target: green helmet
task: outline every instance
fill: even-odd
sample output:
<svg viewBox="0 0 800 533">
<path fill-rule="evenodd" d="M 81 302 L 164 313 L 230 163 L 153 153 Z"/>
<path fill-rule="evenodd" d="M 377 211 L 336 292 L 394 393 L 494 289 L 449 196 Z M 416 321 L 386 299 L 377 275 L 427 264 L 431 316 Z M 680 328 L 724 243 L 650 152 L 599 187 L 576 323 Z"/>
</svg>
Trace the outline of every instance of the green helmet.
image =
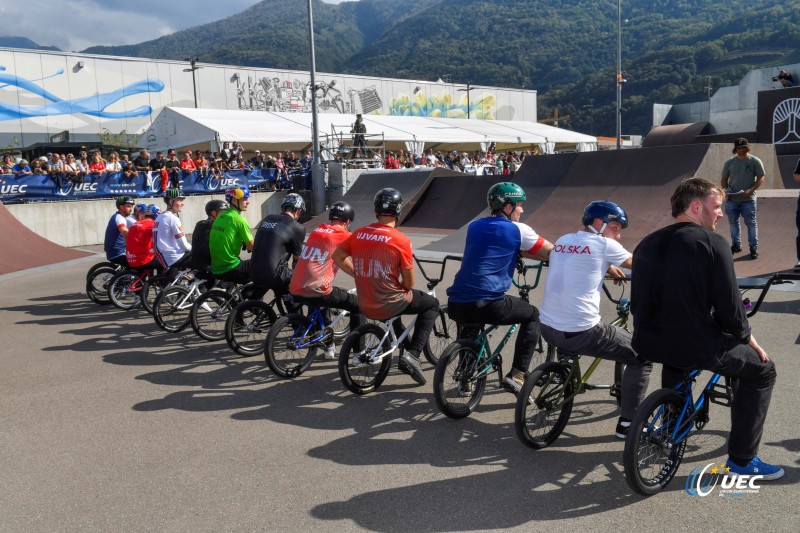
<svg viewBox="0 0 800 533">
<path fill-rule="evenodd" d="M 492 211 L 501 210 L 508 203 L 515 204 L 526 200 L 526 195 L 523 189 L 517 184 L 510 182 L 502 182 L 494 185 L 490 188 L 487 194 L 487 204 Z"/>
</svg>

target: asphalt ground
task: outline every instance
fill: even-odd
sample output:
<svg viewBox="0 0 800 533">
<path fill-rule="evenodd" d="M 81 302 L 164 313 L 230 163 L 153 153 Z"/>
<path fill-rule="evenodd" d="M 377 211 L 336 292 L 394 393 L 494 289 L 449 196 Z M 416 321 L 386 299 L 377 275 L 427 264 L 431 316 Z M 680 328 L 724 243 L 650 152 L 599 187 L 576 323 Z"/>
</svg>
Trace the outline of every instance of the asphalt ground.
<svg viewBox="0 0 800 533">
<path fill-rule="evenodd" d="M 800 294 L 788 291 L 770 291 L 760 312 L 751 321 L 756 336 L 777 364 L 779 375 L 761 447 L 762 458 L 783 465 L 787 476 L 743 497 L 689 497 L 684 487 L 691 469 L 725 461 L 729 409 L 713 404 L 709 426 L 693 438 L 677 476 L 664 493 L 646 499 L 633 494 L 624 480 L 621 463 L 623 443 L 612 436 L 618 414 L 614 400 L 604 391 L 590 391 L 576 401 L 566 432 L 550 448 L 536 452 L 520 444 L 513 429 L 513 397 L 490 383 L 481 404 L 470 418 L 452 421 L 438 412 L 431 389 L 433 368 L 424 363 L 429 384 L 420 388 L 393 368 L 385 384 L 369 396 L 357 397 L 342 388 L 334 362 L 318 359 L 307 373 L 294 380 L 276 379 L 260 357 L 241 358 L 224 344 L 201 341 L 190 329 L 174 336 L 160 331 L 144 311 L 125 312 L 91 303 L 84 294 L 84 274 L 97 258 L 0 276 L 0 531 L 456 531 L 495 530 L 538 531 L 610 530 L 797 531 L 800 491 L 800 392 L 795 381 L 800 372 Z M 613 365 L 604 362 L 592 381 L 609 384 Z M 413 235 L 417 250 L 439 236 Z M 612 306 L 604 301 L 603 316 L 610 321 L 615 316 Z M 448 267 L 441 289 L 449 285 L 455 270 Z"/>
</svg>

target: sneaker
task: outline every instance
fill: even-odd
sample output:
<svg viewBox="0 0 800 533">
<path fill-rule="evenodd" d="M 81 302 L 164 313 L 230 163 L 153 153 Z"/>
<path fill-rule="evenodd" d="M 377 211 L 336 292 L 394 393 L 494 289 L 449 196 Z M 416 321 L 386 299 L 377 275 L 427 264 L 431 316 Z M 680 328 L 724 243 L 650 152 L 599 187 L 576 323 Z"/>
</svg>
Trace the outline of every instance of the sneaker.
<svg viewBox="0 0 800 533">
<path fill-rule="evenodd" d="M 751 246 L 750 249 L 750 258 L 753 260 L 757 259 L 759 255 L 758 252 L 757 246 Z"/>
<path fill-rule="evenodd" d="M 620 417 L 617 424 L 615 432 L 615 436 L 620 439 L 626 439 L 630 425 L 631 425 L 631 420 Z"/>
<path fill-rule="evenodd" d="M 800 272 L 800 261 L 798 261 L 798 262 L 794 267 L 794 272 Z"/>
<path fill-rule="evenodd" d="M 332 360 L 337 358 L 334 344 L 330 344 L 330 345 L 325 347 L 323 354 L 324 354 L 324 359 L 327 360 Z"/>
<path fill-rule="evenodd" d="M 426 379 L 424 375 L 419 361 L 414 356 L 407 352 L 400 356 L 398 363 L 398 367 L 400 371 L 411 376 L 414 381 L 420 385 L 426 385 Z"/>
<path fill-rule="evenodd" d="M 503 387 L 507 390 L 517 396 L 524 384 L 524 374 L 512 370 L 503 378 L 502 383 Z"/>
<path fill-rule="evenodd" d="M 742 250 L 741 244 L 736 243 L 731 246 L 731 252 L 734 254 L 741 252 Z"/>
<path fill-rule="evenodd" d="M 732 477 L 743 475 L 756 475 L 763 476 L 763 480 L 773 480 L 781 478 L 785 472 L 781 467 L 763 462 L 758 457 L 754 457 L 746 466 L 739 466 L 729 458 L 726 464 L 726 469 Z"/>
</svg>

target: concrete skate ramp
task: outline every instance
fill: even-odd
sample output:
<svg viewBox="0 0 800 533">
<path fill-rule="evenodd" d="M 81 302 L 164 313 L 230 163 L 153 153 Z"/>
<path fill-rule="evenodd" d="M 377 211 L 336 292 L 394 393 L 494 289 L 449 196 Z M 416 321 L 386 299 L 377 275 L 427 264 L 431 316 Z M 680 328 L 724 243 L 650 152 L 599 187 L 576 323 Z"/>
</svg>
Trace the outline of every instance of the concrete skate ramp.
<svg viewBox="0 0 800 533">
<path fill-rule="evenodd" d="M 682 179 L 700 175 L 705 167 L 709 145 L 698 144 L 615 151 L 597 152 L 529 158 L 515 176 L 505 178 L 521 184 L 527 194 L 522 221 L 530 225 L 541 235 L 553 242 L 561 235 L 581 228 L 580 217 L 585 206 L 592 200 L 607 199 L 622 205 L 629 214 L 630 225 L 623 233 L 622 244 L 631 252 L 642 238 L 650 232 L 675 222 L 671 216 L 670 197 Z M 752 261 L 746 253 L 738 256 L 735 263 L 738 276 L 757 276 L 783 270 L 793 265 L 794 251 L 794 219 L 796 196 L 794 191 L 759 191 L 759 260 Z M 422 253 L 463 253 L 466 230 L 465 226 L 446 237 L 421 248 Z M 721 219 L 716 231 L 730 241 L 728 219 Z"/>
<path fill-rule="evenodd" d="M 456 201 L 447 206 L 443 200 L 437 208 L 430 208 L 426 199 L 418 209 L 426 215 L 426 221 L 430 228 L 447 228 L 452 227 L 451 219 L 464 222 L 461 227 L 448 236 L 420 249 L 425 251 L 450 254 L 459 254 L 463 252 L 468 223 L 477 218 L 488 216 L 489 211 L 486 205 L 486 193 L 492 184 L 503 181 L 512 181 L 520 185 L 526 192 L 527 199 L 524 205 L 526 213 L 533 212 L 545 204 L 565 174 L 574 162 L 578 154 L 561 154 L 544 157 L 527 157 L 519 171 L 512 175 L 485 176 L 473 183 L 469 182 L 471 190 L 456 179 L 453 183 L 442 183 L 440 187 L 435 181 L 431 187 L 431 196 L 436 189 L 447 195 L 447 186 L 455 187 L 452 193 Z M 418 227 L 416 215 L 407 221 L 407 226 Z"/>
<path fill-rule="evenodd" d="M 353 185 L 344 196 L 343 200 L 349 203 L 355 210 L 356 216 L 351 228 L 357 228 L 371 223 L 375 221 L 373 200 L 376 193 L 381 189 L 389 187 L 399 190 L 403 198 L 403 208 L 399 221 L 399 225 L 413 213 L 420 199 L 433 179 L 439 176 L 462 175 L 451 170 L 438 168 L 436 169 L 415 169 L 366 172 L 360 175 Z M 306 227 L 310 229 L 328 220 L 326 212 L 305 223 Z"/>
<path fill-rule="evenodd" d="M 93 254 L 60 246 L 38 235 L 23 225 L 8 210 L 0 201 L 0 275 L 88 256 Z"/>
</svg>

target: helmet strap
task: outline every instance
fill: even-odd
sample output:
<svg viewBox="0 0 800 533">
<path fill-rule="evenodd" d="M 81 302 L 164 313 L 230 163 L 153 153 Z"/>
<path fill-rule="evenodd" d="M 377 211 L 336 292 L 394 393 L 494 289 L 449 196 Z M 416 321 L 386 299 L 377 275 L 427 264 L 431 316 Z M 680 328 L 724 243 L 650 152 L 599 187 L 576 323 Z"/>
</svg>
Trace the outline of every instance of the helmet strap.
<svg viewBox="0 0 800 533">
<path fill-rule="evenodd" d="M 607 227 L 608 223 L 604 222 L 599 230 L 597 230 L 594 226 L 594 221 L 591 222 L 593 223 L 587 226 L 591 232 L 597 235 L 602 235 L 602 234 L 606 227 Z"/>
</svg>

